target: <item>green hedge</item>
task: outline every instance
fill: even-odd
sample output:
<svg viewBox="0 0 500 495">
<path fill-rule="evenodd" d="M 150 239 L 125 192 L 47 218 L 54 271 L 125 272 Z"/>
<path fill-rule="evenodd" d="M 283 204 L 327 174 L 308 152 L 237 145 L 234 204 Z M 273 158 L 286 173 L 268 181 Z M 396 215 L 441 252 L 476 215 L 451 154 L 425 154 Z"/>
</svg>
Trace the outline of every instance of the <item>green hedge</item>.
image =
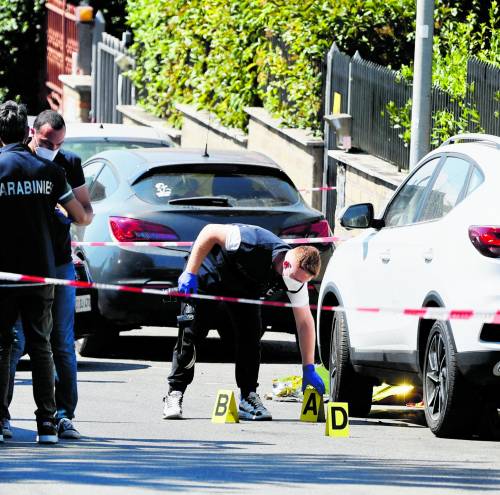
<svg viewBox="0 0 500 495">
<path fill-rule="evenodd" d="M 41 92 L 43 81 L 42 75 L 45 63 L 44 56 L 44 13 L 43 0 L 0 0 L 0 101 L 17 98 L 28 105 L 28 110 L 32 113 L 38 112 L 42 103 Z"/>
<path fill-rule="evenodd" d="M 295 0 L 272 2 L 268 0 L 128 0 L 128 17 L 135 39 L 134 50 L 137 57 L 137 70 L 131 75 L 138 88 L 144 88 L 139 102 L 158 116 L 169 116 L 174 122 L 177 118 L 172 102 L 195 103 L 198 107 L 212 109 L 225 125 L 245 128 L 247 121 L 244 106 L 262 105 L 291 126 L 320 128 L 319 117 L 322 90 L 321 69 L 325 54 L 335 39 L 340 48 L 350 53 L 359 50 L 364 57 L 380 63 L 398 66 L 407 61 L 412 49 L 413 24 L 415 15 L 414 0 Z"/>
<path fill-rule="evenodd" d="M 133 49 L 137 58 L 137 68 L 131 76 L 139 89 L 140 103 L 158 116 L 166 116 L 176 123 L 178 116 L 173 107 L 174 102 L 191 103 L 214 112 L 225 125 L 245 128 L 247 121 L 244 106 L 262 105 L 290 126 L 320 130 L 322 125 L 318 117 L 321 111 L 322 81 L 322 63 L 333 40 L 341 50 L 351 55 L 358 51 L 364 59 L 397 69 L 411 64 L 414 48 L 415 0 L 128 0 L 128 21 L 134 34 L 135 43 Z M 484 0 L 436 0 L 435 31 L 449 33 L 455 23 L 470 22 L 471 12 L 475 15 L 475 27 L 488 20 L 493 2 Z"/>
</svg>

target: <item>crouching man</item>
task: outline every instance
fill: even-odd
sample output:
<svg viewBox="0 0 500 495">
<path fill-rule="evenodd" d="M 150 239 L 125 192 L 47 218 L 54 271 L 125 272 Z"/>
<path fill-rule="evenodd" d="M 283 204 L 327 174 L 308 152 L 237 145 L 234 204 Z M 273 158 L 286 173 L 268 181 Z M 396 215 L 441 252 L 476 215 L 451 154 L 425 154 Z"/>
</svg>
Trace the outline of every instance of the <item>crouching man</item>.
<svg viewBox="0 0 500 495">
<path fill-rule="evenodd" d="M 197 293 L 256 299 L 278 291 L 286 291 L 291 302 L 299 339 L 303 369 L 303 390 L 308 384 L 313 386 L 320 394 L 324 394 L 324 383 L 314 368 L 315 328 L 309 304 L 307 285 L 320 272 L 320 257 L 317 249 L 310 246 L 291 247 L 274 234 L 257 226 L 238 224 L 210 224 L 203 228 L 193 246 L 184 271 L 179 278 L 178 291 L 184 293 Z M 237 385 L 240 389 L 239 418 L 246 420 L 271 420 L 272 416 L 263 404 L 257 392 L 260 361 L 260 341 L 263 333 L 260 305 L 237 303 L 227 303 L 226 308 L 229 320 L 235 333 L 236 347 L 235 375 Z M 186 388 L 193 381 L 197 347 L 213 326 L 214 302 L 197 299 L 192 299 L 182 304 L 181 314 L 178 318 L 179 332 L 173 355 L 171 372 L 168 378 L 169 389 L 164 401 L 164 419 L 178 419 L 182 417 L 182 402 Z"/>
</svg>

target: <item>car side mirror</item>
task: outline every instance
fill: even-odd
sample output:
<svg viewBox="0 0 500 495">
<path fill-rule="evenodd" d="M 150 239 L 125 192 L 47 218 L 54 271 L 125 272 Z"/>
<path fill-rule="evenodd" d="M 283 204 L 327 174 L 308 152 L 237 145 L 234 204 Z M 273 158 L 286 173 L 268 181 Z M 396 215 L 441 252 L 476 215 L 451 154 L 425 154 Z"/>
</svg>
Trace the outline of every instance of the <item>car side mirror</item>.
<svg viewBox="0 0 500 495">
<path fill-rule="evenodd" d="M 374 209 L 372 203 L 362 203 L 349 206 L 342 214 L 340 220 L 340 225 L 348 229 L 361 229 L 374 227 Z"/>
</svg>

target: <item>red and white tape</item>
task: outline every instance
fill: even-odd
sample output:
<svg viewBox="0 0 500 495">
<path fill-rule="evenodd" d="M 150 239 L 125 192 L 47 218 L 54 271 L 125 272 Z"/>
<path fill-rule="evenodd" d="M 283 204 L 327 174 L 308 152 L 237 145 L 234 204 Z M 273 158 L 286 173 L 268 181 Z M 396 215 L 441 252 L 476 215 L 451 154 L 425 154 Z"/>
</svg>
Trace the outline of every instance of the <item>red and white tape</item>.
<svg viewBox="0 0 500 495">
<path fill-rule="evenodd" d="M 90 282 L 76 281 L 19 274 L 7 272 L 0 272 L 0 280 L 19 282 L 41 283 L 91 289 L 107 290 L 164 296 L 199 299 L 235 303 L 253 304 L 262 306 L 283 307 L 292 308 L 292 304 L 287 302 L 259 300 L 235 297 L 200 294 L 188 294 L 180 293 L 173 289 L 165 290 Z M 405 316 L 436 320 L 478 320 L 485 323 L 500 324 L 500 309 L 489 309 L 475 310 L 469 309 L 427 308 L 354 307 L 330 306 L 322 306 L 323 311 L 353 311 L 374 314 L 390 313 Z M 317 305 L 311 305 L 311 309 L 316 309 Z"/>
<path fill-rule="evenodd" d="M 121 241 L 123 242 L 115 241 L 73 241 L 71 246 L 90 246 L 92 247 L 107 246 L 136 247 L 191 247 L 194 241 Z M 340 237 L 330 236 L 326 237 L 307 238 L 287 239 L 281 239 L 288 244 L 309 244 L 322 243 L 324 244 L 338 242 L 342 240 Z"/>
</svg>

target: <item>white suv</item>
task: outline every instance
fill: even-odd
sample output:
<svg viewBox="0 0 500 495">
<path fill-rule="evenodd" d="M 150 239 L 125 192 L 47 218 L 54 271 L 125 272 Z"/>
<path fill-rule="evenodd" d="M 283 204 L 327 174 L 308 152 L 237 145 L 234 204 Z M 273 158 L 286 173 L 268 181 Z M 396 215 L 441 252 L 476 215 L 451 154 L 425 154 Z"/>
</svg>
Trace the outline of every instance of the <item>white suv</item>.
<svg viewBox="0 0 500 495">
<path fill-rule="evenodd" d="M 372 385 L 383 381 L 394 384 L 406 381 L 422 387 L 427 424 L 437 436 L 471 436 L 500 438 L 500 315 L 481 319 L 465 312 L 464 319 L 447 319 L 441 315 L 427 315 L 423 318 L 405 315 L 403 310 L 414 308 L 444 308 L 452 310 L 500 310 L 500 137 L 476 134 L 457 135 L 425 156 L 395 193 L 379 219 L 374 219 L 373 206 L 368 203 L 350 206 L 341 216 L 341 225 L 347 228 L 364 228 L 364 232 L 338 246 L 327 267 L 319 294 L 318 321 L 318 343 L 321 359 L 330 371 L 330 400 L 348 401 L 351 415 L 366 416 L 371 408 Z M 321 310 L 326 306 L 342 306 L 346 311 Z M 359 310 L 373 307 L 372 312 Z"/>
</svg>

